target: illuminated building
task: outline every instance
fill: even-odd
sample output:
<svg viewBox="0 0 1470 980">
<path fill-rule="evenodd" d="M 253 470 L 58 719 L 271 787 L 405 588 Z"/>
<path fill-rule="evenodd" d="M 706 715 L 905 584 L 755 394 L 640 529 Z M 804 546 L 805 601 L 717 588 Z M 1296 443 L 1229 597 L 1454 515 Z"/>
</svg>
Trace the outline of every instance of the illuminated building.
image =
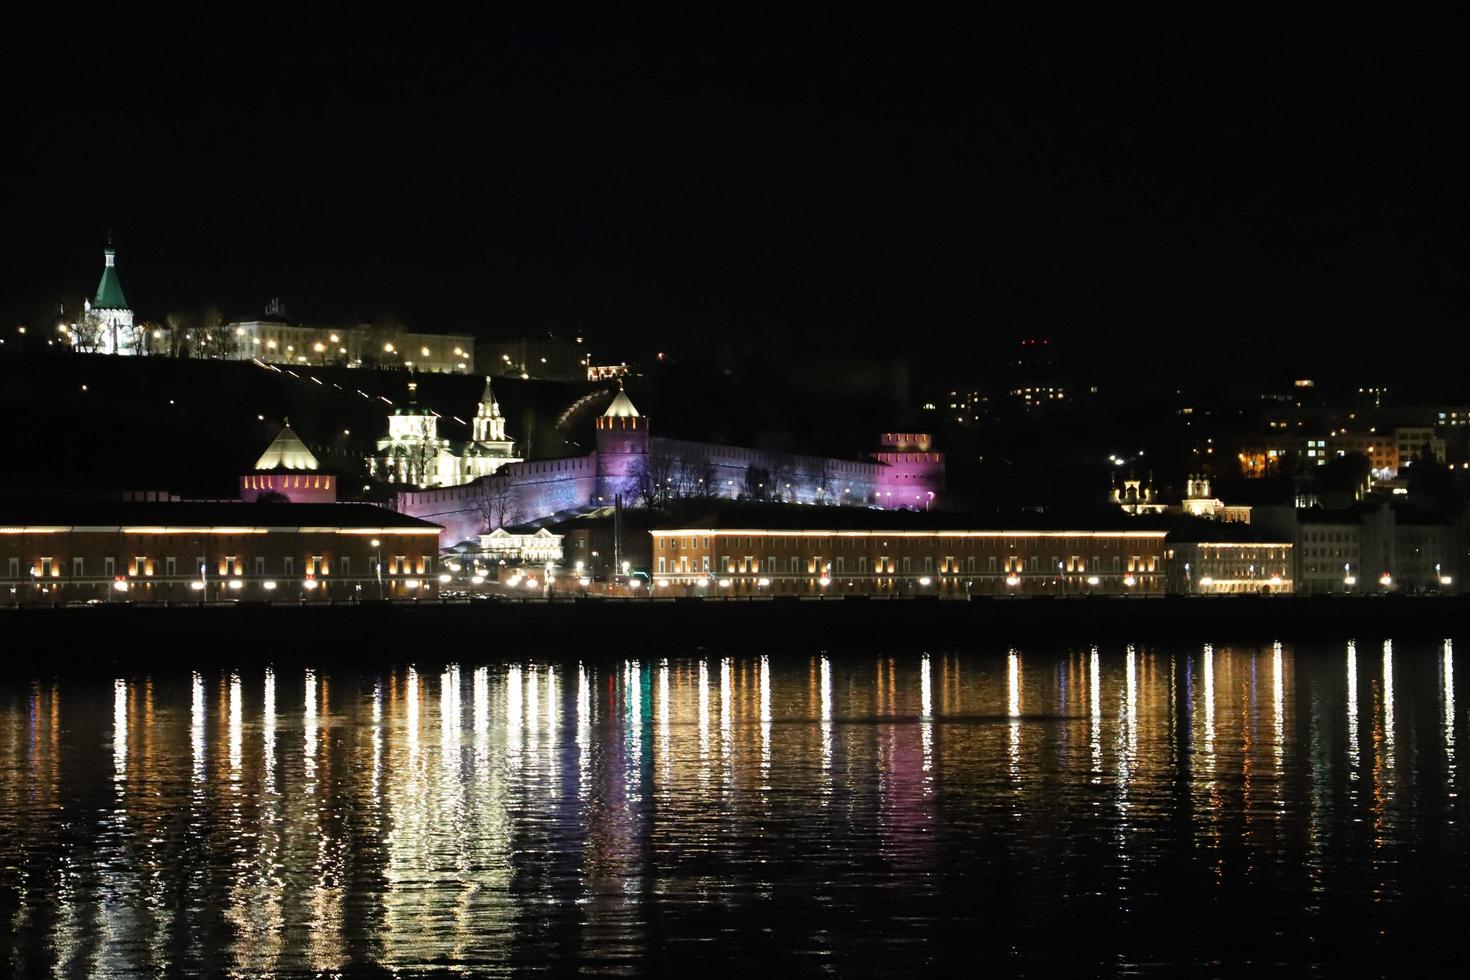
<svg viewBox="0 0 1470 980">
<path fill-rule="evenodd" d="M 336 475 L 320 472 L 318 460 L 290 427 L 289 421 L 257 460 L 251 472 L 241 476 L 241 500 L 251 502 L 261 499 L 302 503 L 334 503 L 337 498 Z"/>
<path fill-rule="evenodd" d="M 948 408 L 949 418 L 959 425 L 978 425 L 988 417 L 988 397 L 978 390 L 956 390 L 949 391 Z"/>
<path fill-rule="evenodd" d="M 1272 541 L 1240 524 L 1212 524 L 1176 529 L 1169 533 L 1167 552 L 1167 589 L 1172 594 L 1216 595 L 1235 594 L 1289 594 L 1295 591 L 1293 545 L 1290 541 Z"/>
<path fill-rule="evenodd" d="M 1025 527 L 963 530 L 916 526 L 915 522 L 894 521 L 889 528 L 855 526 L 864 515 L 854 514 L 849 520 L 774 528 L 719 521 L 651 531 L 655 587 L 684 592 L 742 595 L 895 594 L 967 595 L 1164 594 L 1165 530 L 1039 530 Z M 781 521 L 781 514 L 758 515 Z"/>
<path fill-rule="evenodd" d="M 1458 592 L 1461 576 L 1461 530 L 1455 523 L 1418 512 L 1410 506 L 1365 505 L 1337 511 L 1314 509 L 1297 512 L 1296 546 L 1299 590 L 1310 594 L 1412 592 Z"/>
<path fill-rule="evenodd" d="M 1057 406 L 1066 401 L 1067 389 L 1057 372 L 1054 350 L 1048 338 L 1029 338 L 1021 340 L 1009 365 L 1011 380 L 1008 387 L 1009 394 L 1029 410 Z"/>
<path fill-rule="evenodd" d="M 279 303 L 272 303 L 263 319 L 234 321 L 228 325 L 233 342 L 232 355 L 234 359 L 313 366 L 404 368 L 423 373 L 469 374 L 475 370 L 475 339 L 469 335 L 418 333 L 396 328 L 383 328 L 370 326 L 330 327 L 295 324 L 286 320 Z"/>
<path fill-rule="evenodd" d="M 1118 506 L 1126 513 L 1135 515 L 1148 514 L 1162 514 L 1167 510 L 1167 506 L 1157 499 L 1151 483 L 1130 476 L 1120 483 L 1115 479 L 1109 495 L 1110 502 Z"/>
<path fill-rule="evenodd" d="M 1212 495 L 1210 480 L 1204 474 L 1195 474 L 1188 479 L 1186 493 L 1180 504 L 1180 511 L 1187 516 L 1216 520 L 1228 523 L 1250 524 L 1251 507 L 1247 505 L 1228 505 Z"/>
<path fill-rule="evenodd" d="M 396 505 L 401 511 L 445 526 L 447 544 L 473 540 L 494 527 L 571 515 L 613 504 L 620 496 L 628 506 L 659 506 L 678 499 L 731 499 L 908 510 L 928 510 L 944 487 L 944 456 L 932 449 L 928 433 L 883 433 L 882 448 L 863 461 L 776 452 L 653 436 L 649 417 L 641 413 L 621 387 L 595 425 L 595 451 L 585 456 L 515 462 L 497 468 L 492 474 L 460 485 L 432 484 L 417 492 L 400 492 Z M 373 467 L 376 477 L 417 471 L 389 468 L 381 461 Z M 418 414 L 416 425 L 427 422 Z"/>
<path fill-rule="evenodd" d="M 409 382 L 409 403 L 390 414 L 387 436 L 377 441 L 377 453 L 369 459 L 369 473 L 380 481 L 424 487 L 435 487 L 461 485 L 494 473 L 505 465 L 520 461 L 514 454 L 514 443 L 506 436 L 505 421 L 494 395 L 490 379 L 486 378 L 484 390 L 471 423 L 472 437 L 468 442 L 453 441 L 438 435 L 438 413 L 417 404 L 417 382 Z"/>
<path fill-rule="evenodd" d="M 99 353 L 133 355 L 142 353 L 140 339 L 135 332 L 134 315 L 123 294 L 115 264 L 116 253 L 110 242 L 104 250 L 104 269 L 94 297 L 84 308 L 84 324 L 74 327 L 74 331 L 80 330 L 90 335 L 84 345 Z"/>
<path fill-rule="evenodd" d="M 1307 594 L 1350 594 L 1374 590 L 1380 573 L 1370 573 L 1361 565 L 1362 527 L 1358 514 L 1313 509 L 1301 511 L 1297 518 L 1296 553 L 1298 591 Z"/>
<path fill-rule="evenodd" d="M 1367 458 L 1374 478 L 1383 480 L 1395 478 L 1400 470 L 1422 456 L 1431 456 L 1442 464 L 1446 458 L 1446 441 L 1430 426 L 1401 426 L 1383 431 L 1354 432 L 1346 429 L 1333 429 L 1326 433 L 1275 435 L 1249 441 L 1240 447 L 1238 458 L 1243 476 L 1264 477 L 1278 474 L 1283 460 L 1296 458 L 1308 467 L 1326 465 L 1330 460 L 1358 453 Z"/>
<path fill-rule="evenodd" d="M 213 600 L 309 600 L 428 597 L 434 594 L 439 527 L 366 504 L 202 502 L 46 502 L 9 502 L 0 507 L 0 601 L 16 603 L 209 601 Z"/>
<path fill-rule="evenodd" d="M 480 536 L 480 556 L 490 561 L 504 561 L 508 563 L 532 565 L 544 565 L 548 563 L 560 563 L 563 558 L 563 536 L 552 532 L 544 527 L 522 526 L 500 527 Z"/>
</svg>

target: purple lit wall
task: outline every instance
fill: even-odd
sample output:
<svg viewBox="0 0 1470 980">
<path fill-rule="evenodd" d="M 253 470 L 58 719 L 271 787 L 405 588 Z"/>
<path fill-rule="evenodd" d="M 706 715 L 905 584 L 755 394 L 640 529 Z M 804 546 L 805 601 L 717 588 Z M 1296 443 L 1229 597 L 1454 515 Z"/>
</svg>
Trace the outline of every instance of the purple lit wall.
<svg viewBox="0 0 1470 980">
<path fill-rule="evenodd" d="M 667 473 L 670 468 L 682 468 L 688 485 L 702 479 L 709 485 L 708 495 L 733 499 L 753 494 L 790 503 L 919 509 L 927 508 L 944 486 L 943 454 L 930 451 L 883 451 L 870 462 L 771 452 L 650 436 L 645 423 L 639 429 L 612 427 L 597 431 L 598 450 L 587 456 L 509 464 L 493 475 L 465 485 L 399 494 L 396 507 L 400 512 L 442 525 L 445 529 L 441 539 L 446 546 L 475 538 L 493 524 L 519 524 L 613 503 L 616 493 L 636 506 L 651 463 L 654 472 Z M 748 487 L 753 479 L 769 485 Z"/>
</svg>

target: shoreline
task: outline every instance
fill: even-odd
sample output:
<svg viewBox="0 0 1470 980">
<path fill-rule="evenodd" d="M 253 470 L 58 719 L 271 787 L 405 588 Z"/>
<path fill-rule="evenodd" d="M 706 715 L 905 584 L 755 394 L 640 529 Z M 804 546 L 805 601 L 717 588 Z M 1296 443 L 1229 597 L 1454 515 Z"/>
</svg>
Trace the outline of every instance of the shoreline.
<svg viewBox="0 0 1470 980">
<path fill-rule="evenodd" d="M 1021 647 L 1042 643 L 1331 641 L 1453 637 L 1470 617 L 1470 596 L 1370 597 L 1231 596 L 1227 597 L 1015 597 L 949 601 L 931 598 L 753 599 L 617 599 L 591 598 L 305 604 L 123 605 L 0 608 L 0 633 L 10 656 L 0 657 L 0 674 L 13 675 L 172 664 L 329 663 L 454 660 L 500 656 L 598 657 L 653 656 L 699 652 L 839 652 L 845 647 L 872 652 Z"/>
</svg>

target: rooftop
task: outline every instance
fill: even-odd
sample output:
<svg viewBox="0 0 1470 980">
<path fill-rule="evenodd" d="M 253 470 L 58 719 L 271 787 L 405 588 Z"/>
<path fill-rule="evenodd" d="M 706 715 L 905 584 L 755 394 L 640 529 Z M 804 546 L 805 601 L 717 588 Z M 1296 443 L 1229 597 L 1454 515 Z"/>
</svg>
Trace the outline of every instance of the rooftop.
<svg viewBox="0 0 1470 980">
<path fill-rule="evenodd" d="M 117 530 L 285 530 L 322 529 L 336 531 L 402 533 L 438 531 L 438 525 L 369 504 L 335 503 L 249 503 L 230 501 L 213 502 L 36 500 L 32 501 L 0 501 L 0 530 L 32 529 L 38 532 L 78 529 Z"/>
<path fill-rule="evenodd" d="M 317 458 L 287 424 L 279 433 L 256 462 L 255 470 L 316 470 L 320 467 Z"/>
<path fill-rule="evenodd" d="M 105 267 L 92 303 L 93 309 L 109 309 L 124 310 L 128 308 L 114 264 L 114 251 L 109 247 L 105 252 Z"/>
</svg>

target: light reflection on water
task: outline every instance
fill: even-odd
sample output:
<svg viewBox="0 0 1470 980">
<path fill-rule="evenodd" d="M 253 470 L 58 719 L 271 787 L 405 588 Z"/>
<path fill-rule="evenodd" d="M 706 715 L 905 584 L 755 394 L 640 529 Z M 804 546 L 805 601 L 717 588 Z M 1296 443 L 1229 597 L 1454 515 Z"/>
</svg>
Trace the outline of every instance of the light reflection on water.
<svg viewBox="0 0 1470 980">
<path fill-rule="evenodd" d="M 0 686 L 0 899 L 10 973 L 312 973 L 378 964 L 406 972 L 683 972 L 794 955 L 806 968 L 841 974 L 907 973 L 961 964 L 1116 972 L 1296 972 L 1314 966 L 1389 973 L 1397 961 L 1459 955 L 1419 908 L 1470 912 L 1456 752 L 1458 728 L 1453 644 L 1383 644 L 1379 663 L 1359 661 L 1357 648 L 1227 647 L 1026 650 L 964 655 L 664 658 L 610 662 L 539 661 L 383 670 L 221 670 Z"/>
</svg>

